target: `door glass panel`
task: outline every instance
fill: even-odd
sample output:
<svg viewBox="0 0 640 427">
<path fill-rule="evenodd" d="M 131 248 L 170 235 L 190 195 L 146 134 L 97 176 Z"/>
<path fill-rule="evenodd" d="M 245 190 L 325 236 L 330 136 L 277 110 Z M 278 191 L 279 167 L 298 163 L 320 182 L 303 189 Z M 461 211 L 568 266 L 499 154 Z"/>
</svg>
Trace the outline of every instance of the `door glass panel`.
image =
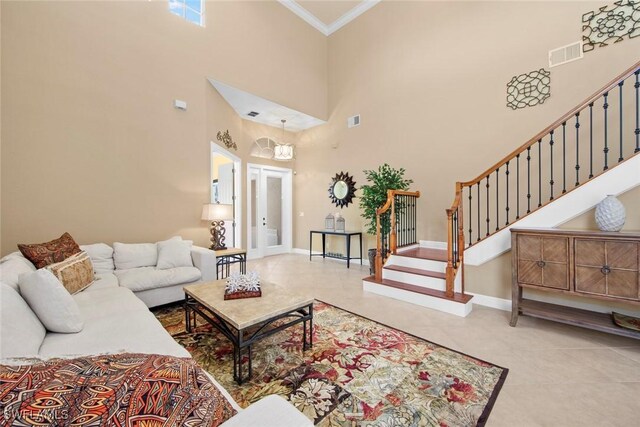
<svg viewBox="0 0 640 427">
<path fill-rule="evenodd" d="M 266 232 L 266 247 L 278 246 L 282 244 L 282 177 L 277 177 L 267 176 L 266 194 L 267 199 Z"/>
<path fill-rule="evenodd" d="M 251 238 L 251 249 L 257 249 L 258 229 L 257 210 L 259 201 L 257 191 L 257 176 L 252 174 L 250 185 L 250 196 L 251 204 L 250 202 L 251 210 L 250 216 Z"/>
</svg>

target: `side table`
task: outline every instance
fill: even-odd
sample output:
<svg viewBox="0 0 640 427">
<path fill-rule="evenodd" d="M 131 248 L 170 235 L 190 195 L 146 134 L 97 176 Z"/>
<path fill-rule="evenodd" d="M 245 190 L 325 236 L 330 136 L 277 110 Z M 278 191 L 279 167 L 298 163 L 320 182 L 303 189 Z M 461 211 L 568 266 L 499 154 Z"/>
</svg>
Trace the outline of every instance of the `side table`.
<svg viewBox="0 0 640 427">
<path fill-rule="evenodd" d="M 246 255 L 247 251 L 245 249 L 237 248 L 227 248 L 229 249 L 215 251 L 216 257 L 216 279 L 223 279 L 229 276 L 231 264 L 240 263 L 240 274 L 246 274 Z"/>
</svg>

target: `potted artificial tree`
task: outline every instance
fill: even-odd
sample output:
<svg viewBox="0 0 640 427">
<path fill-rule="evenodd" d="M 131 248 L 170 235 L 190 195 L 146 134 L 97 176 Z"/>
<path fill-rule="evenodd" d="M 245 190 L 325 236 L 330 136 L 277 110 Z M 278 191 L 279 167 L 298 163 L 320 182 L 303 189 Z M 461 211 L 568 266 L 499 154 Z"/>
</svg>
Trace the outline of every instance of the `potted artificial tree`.
<svg viewBox="0 0 640 427">
<path fill-rule="evenodd" d="M 383 206 L 387 199 L 388 190 L 408 190 L 413 181 L 409 179 L 404 179 L 405 168 L 395 169 L 385 163 L 376 170 L 363 170 L 368 184 L 361 186 L 360 206 L 362 210 L 361 216 L 366 220 L 366 232 L 372 235 L 376 235 L 376 210 Z M 375 259 L 377 248 L 369 249 L 368 254 L 370 266 L 370 273 L 375 275 Z M 390 215 L 386 214 L 381 219 L 381 226 L 383 234 L 389 232 L 390 228 Z"/>
</svg>

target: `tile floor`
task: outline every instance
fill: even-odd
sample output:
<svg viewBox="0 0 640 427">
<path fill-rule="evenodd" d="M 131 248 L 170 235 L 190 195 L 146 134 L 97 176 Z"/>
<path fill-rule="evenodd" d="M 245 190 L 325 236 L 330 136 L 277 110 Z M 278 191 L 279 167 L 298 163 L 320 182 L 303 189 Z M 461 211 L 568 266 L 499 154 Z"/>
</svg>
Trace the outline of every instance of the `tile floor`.
<svg viewBox="0 0 640 427">
<path fill-rule="evenodd" d="M 353 264 L 348 271 L 344 262 L 315 258 L 311 263 L 305 255 L 282 255 L 248 261 L 248 270 L 258 270 L 263 279 L 282 283 L 295 288 L 313 289 L 315 298 L 437 343 L 509 369 L 509 374 L 489 419 L 487 426 L 640 426 L 640 341 L 522 316 L 516 328 L 509 327 L 510 313 L 476 305 L 468 318 L 461 318 L 362 291 L 361 280 L 368 272 L 368 268 Z"/>
</svg>

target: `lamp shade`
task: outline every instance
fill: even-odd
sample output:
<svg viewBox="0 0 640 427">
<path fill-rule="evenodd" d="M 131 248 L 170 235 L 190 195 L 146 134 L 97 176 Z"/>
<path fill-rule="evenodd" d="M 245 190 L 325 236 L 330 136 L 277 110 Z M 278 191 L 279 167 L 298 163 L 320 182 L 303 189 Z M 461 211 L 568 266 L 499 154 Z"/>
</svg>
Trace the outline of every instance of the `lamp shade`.
<svg viewBox="0 0 640 427">
<path fill-rule="evenodd" d="M 277 144 L 274 149 L 274 160 L 278 160 L 283 161 L 292 160 L 294 155 L 294 149 L 292 145 L 286 144 Z"/>
<path fill-rule="evenodd" d="M 233 219 L 233 205 L 229 204 L 224 204 L 216 203 L 214 204 L 204 204 L 203 206 L 201 219 L 210 221 L 217 220 L 228 220 Z"/>
</svg>

